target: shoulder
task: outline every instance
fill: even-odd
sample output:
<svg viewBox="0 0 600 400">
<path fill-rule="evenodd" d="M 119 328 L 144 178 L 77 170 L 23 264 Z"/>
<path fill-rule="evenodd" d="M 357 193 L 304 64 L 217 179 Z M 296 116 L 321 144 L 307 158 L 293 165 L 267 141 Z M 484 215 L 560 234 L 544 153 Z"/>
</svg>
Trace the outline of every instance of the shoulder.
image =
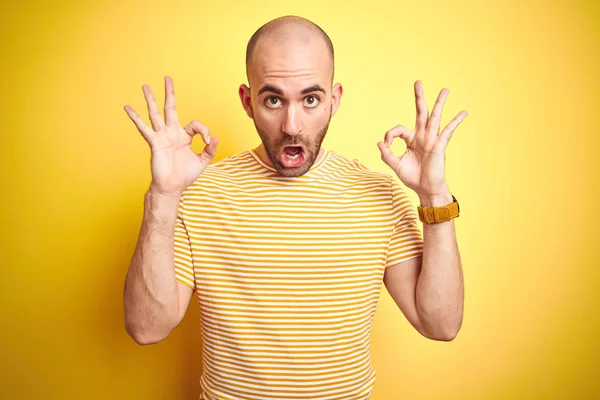
<svg viewBox="0 0 600 400">
<path fill-rule="evenodd" d="M 234 171 L 247 168 L 250 165 L 255 164 L 252 156 L 249 150 L 245 151 L 228 156 L 207 166 L 203 173 L 199 178 L 203 175 L 207 175 L 223 173 L 234 172 Z"/>
<path fill-rule="evenodd" d="M 200 175 L 191 185 L 187 187 L 182 196 L 185 197 L 197 197 L 207 190 L 225 187 L 239 179 L 242 175 L 247 174 L 256 166 L 252 156 L 248 150 L 231 155 L 208 165 Z"/>
<path fill-rule="evenodd" d="M 391 190 L 394 183 L 394 177 L 390 174 L 372 170 L 360 161 L 356 159 L 345 156 L 337 152 L 330 150 L 330 165 L 332 166 L 332 170 L 339 175 L 350 178 L 356 182 L 361 182 L 368 183 Z"/>
</svg>

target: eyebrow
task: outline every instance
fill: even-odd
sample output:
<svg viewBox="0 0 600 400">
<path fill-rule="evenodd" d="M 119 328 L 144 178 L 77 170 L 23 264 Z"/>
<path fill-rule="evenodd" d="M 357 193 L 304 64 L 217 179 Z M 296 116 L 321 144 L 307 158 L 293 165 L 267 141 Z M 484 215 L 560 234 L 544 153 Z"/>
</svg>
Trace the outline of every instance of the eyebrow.
<svg viewBox="0 0 600 400">
<path fill-rule="evenodd" d="M 272 92 L 281 96 L 285 95 L 284 94 L 282 90 L 272 85 L 265 85 L 259 90 L 258 95 L 260 95 L 265 92 Z M 301 94 L 305 94 L 317 91 L 320 91 L 324 93 L 322 94 L 327 94 L 324 88 L 317 84 L 315 84 L 306 88 L 301 91 Z"/>
</svg>

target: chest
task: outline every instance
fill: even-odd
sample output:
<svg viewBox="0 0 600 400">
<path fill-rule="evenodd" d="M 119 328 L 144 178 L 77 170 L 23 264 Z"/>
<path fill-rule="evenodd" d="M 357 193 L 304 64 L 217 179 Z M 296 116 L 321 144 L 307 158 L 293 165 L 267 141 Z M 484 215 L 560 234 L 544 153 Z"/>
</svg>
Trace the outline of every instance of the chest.
<svg viewBox="0 0 600 400">
<path fill-rule="evenodd" d="M 231 302 L 257 301 L 264 305 L 276 300 L 288 306 L 300 304 L 304 307 L 320 304 L 338 304 L 348 301 L 363 303 L 372 300 L 379 293 L 388 246 L 393 228 L 391 217 L 391 200 L 385 192 L 363 187 L 350 187 L 333 190 L 316 185 L 289 188 L 285 186 L 269 187 L 242 185 L 226 190 L 216 188 L 206 191 L 196 204 L 187 204 L 186 225 L 190 238 L 197 282 L 201 282 L 198 293 L 206 299 L 226 298 Z"/>
</svg>

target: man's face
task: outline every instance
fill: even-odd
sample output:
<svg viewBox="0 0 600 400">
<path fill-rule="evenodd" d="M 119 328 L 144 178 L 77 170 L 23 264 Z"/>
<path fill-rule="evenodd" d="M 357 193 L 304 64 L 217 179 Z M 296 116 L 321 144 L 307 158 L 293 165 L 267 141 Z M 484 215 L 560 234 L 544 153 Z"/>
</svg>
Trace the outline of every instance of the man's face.
<svg viewBox="0 0 600 400">
<path fill-rule="evenodd" d="M 311 168 L 318 156 L 331 119 L 338 107 L 342 91 L 341 85 L 337 84 L 331 88 L 331 62 L 325 44 L 316 40 L 305 42 L 292 41 L 285 44 L 264 41 L 256 48 L 249 88 L 244 85 L 240 86 L 240 96 L 247 113 L 252 119 L 263 144 L 266 153 L 277 171 L 284 176 L 301 176 Z"/>
</svg>

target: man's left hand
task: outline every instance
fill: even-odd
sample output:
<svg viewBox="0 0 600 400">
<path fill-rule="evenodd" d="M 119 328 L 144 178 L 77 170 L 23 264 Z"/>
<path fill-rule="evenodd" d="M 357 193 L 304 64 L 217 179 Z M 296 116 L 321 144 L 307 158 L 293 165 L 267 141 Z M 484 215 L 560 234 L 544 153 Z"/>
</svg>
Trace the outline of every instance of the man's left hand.
<svg viewBox="0 0 600 400">
<path fill-rule="evenodd" d="M 448 89 L 442 89 L 433 108 L 431 115 L 429 117 L 421 81 L 416 80 L 414 87 L 417 114 L 414 132 L 400 124 L 386 133 L 383 142 L 378 142 L 383 161 L 392 168 L 402 182 L 417 193 L 423 206 L 438 206 L 448 204 L 451 200 L 450 192 L 445 180 L 445 151 L 448 143 L 454 131 L 460 122 L 467 116 L 467 112 L 463 110 L 439 133 L 443 105 L 448 93 Z M 398 157 L 389 149 L 395 137 L 401 137 L 406 143 L 406 151 L 402 156 Z"/>
</svg>

